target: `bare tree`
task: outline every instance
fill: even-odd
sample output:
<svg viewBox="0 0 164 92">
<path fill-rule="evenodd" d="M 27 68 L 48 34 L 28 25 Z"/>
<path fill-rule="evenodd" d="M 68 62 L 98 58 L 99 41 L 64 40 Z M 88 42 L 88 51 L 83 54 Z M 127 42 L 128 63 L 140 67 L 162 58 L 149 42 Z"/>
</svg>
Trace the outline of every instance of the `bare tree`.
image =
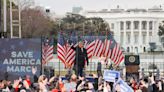
<svg viewBox="0 0 164 92">
<path fill-rule="evenodd" d="M 23 9 L 21 14 L 22 18 L 22 36 L 25 37 L 32 38 L 30 37 L 35 37 L 46 36 L 50 35 L 50 34 L 53 29 L 53 23 L 55 23 L 51 20 L 50 19 L 49 17 L 45 15 L 44 11 L 39 7 L 35 7 L 37 8 L 25 8 L 24 11 Z"/>
<path fill-rule="evenodd" d="M 14 2 L 17 6 L 20 5 L 20 9 L 23 10 L 24 8 L 28 8 L 32 6 L 33 4 L 34 6 L 34 0 L 13 0 Z"/>
</svg>

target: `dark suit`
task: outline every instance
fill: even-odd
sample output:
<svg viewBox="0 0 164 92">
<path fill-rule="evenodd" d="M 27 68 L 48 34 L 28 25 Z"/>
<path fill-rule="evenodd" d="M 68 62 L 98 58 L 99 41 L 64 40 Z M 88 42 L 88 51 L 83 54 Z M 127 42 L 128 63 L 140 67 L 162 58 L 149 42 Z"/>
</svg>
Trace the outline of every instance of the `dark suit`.
<svg viewBox="0 0 164 92">
<path fill-rule="evenodd" d="M 83 72 L 83 69 L 85 65 L 85 61 L 87 61 L 87 66 L 89 64 L 88 61 L 87 50 L 84 48 L 81 48 L 77 46 L 78 47 L 74 47 L 72 46 L 71 48 L 76 51 L 75 57 L 74 68 L 75 72 L 78 77 L 78 75 L 82 76 Z M 83 51 L 81 50 L 83 49 Z"/>
</svg>

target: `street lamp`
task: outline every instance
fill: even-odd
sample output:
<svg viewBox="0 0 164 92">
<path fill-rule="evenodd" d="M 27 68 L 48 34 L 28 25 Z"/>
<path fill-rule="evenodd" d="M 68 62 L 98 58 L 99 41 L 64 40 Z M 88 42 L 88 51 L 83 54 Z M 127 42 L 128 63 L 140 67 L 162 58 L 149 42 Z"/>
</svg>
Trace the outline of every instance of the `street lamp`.
<svg viewBox="0 0 164 92">
<path fill-rule="evenodd" d="M 156 43 L 155 42 L 151 42 L 149 43 L 150 49 L 151 53 L 152 51 L 153 57 L 153 76 L 154 74 L 154 67 L 155 69 L 154 62 L 154 51 L 156 48 Z"/>
</svg>

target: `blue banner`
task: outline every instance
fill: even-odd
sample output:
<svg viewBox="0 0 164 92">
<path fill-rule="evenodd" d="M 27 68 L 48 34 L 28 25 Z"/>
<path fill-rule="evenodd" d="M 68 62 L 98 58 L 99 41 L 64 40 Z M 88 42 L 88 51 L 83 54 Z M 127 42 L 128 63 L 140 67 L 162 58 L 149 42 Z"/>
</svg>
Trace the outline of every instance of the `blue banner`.
<svg viewBox="0 0 164 92">
<path fill-rule="evenodd" d="M 19 77 L 25 76 L 26 75 L 30 75 L 32 78 L 32 67 L 38 68 L 37 69 L 36 75 L 39 75 L 41 71 L 40 72 L 41 68 L 41 39 L 0 39 L 0 76 L 1 74 L 0 79 L 6 79 L 13 80 Z"/>
</svg>

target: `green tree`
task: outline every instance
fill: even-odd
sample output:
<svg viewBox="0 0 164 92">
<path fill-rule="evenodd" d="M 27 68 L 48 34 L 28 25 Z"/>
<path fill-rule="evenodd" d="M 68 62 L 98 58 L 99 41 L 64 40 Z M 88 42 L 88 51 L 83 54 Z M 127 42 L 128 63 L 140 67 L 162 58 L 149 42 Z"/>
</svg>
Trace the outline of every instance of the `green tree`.
<svg viewBox="0 0 164 92">
<path fill-rule="evenodd" d="M 81 15 L 77 14 L 68 13 L 62 20 L 61 18 L 60 24 L 61 24 L 60 26 L 62 30 L 66 30 L 68 32 L 70 30 L 77 30 L 80 35 L 105 35 L 107 31 L 108 32 L 109 32 L 109 28 L 108 23 L 101 18 L 94 17 L 92 18 L 87 18 Z"/>
</svg>

